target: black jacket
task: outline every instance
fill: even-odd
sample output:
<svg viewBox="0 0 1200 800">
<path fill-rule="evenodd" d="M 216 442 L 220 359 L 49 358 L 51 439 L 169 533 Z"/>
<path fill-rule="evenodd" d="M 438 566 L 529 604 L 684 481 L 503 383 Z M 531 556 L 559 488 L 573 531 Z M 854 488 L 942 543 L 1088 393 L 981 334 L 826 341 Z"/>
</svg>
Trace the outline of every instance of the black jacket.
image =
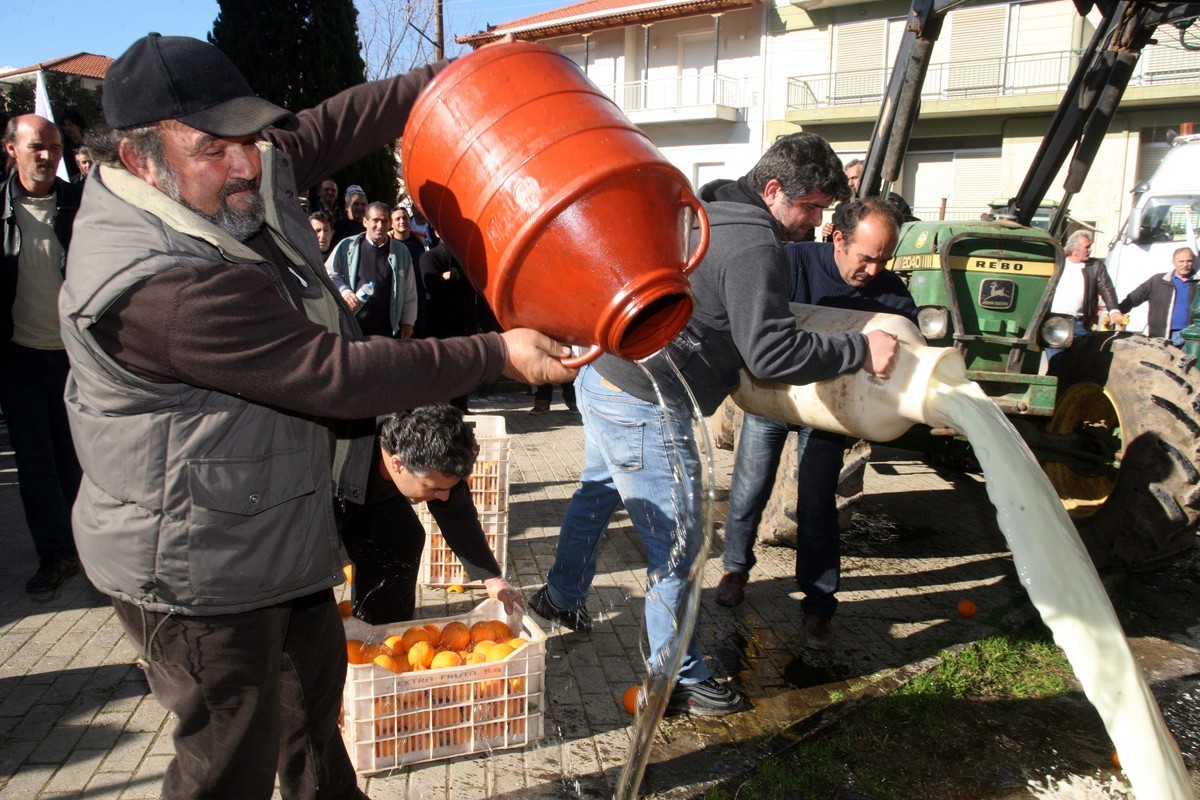
<svg viewBox="0 0 1200 800">
<path fill-rule="evenodd" d="M 1085 280 L 1083 312 L 1081 322 L 1086 330 L 1093 330 L 1098 320 L 1098 308 L 1096 302 L 1097 297 L 1103 300 L 1106 308 L 1110 311 L 1114 310 L 1119 306 L 1114 287 L 1102 259 L 1090 258 L 1085 264 Z"/>
<path fill-rule="evenodd" d="M 1174 273 L 1170 272 L 1155 274 L 1131 291 L 1120 303 L 1118 307 L 1123 313 L 1127 313 L 1132 309 L 1149 300 L 1149 310 L 1147 324 L 1148 336 L 1164 338 L 1171 334 L 1169 328 L 1175 297 L 1175 289 L 1172 277 Z M 1194 274 L 1188 281 L 1188 308 L 1195 299 L 1200 282 Z"/>
<path fill-rule="evenodd" d="M 21 247 L 21 234 L 14 215 L 14 200 L 26 194 L 16 171 L 4 182 L 0 197 L 0 241 L 2 245 L 3 261 L 0 267 L 0 344 L 11 341 L 13 333 L 13 305 L 15 301 L 18 276 L 18 257 Z M 53 227 L 64 252 L 64 258 L 60 268 L 65 276 L 65 256 L 69 247 L 74 219 L 79 206 L 82 187 L 55 178 L 55 190 L 57 198 Z"/>
</svg>

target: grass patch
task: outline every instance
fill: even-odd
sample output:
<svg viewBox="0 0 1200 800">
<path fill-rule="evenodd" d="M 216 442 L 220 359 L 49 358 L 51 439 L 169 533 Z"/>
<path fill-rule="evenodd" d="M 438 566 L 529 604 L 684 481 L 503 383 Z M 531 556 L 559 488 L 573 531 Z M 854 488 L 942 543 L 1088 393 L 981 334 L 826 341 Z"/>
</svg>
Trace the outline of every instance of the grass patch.
<svg viewBox="0 0 1200 800">
<path fill-rule="evenodd" d="M 1074 693 L 1069 664 L 1043 631 L 1032 635 L 995 636 L 943 655 L 934 668 L 783 755 L 765 762 L 739 783 L 707 792 L 704 800 L 764 799 L 776 798 L 826 800 L 842 797 L 871 798 L 882 800 L 976 796 L 971 792 L 989 777 L 1025 780 L 1014 772 L 1011 740 L 999 735 L 1002 717 L 1015 717 L 1017 729 L 1028 728 L 1041 737 L 1047 724 L 1039 722 L 1045 699 Z"/>
</svg>

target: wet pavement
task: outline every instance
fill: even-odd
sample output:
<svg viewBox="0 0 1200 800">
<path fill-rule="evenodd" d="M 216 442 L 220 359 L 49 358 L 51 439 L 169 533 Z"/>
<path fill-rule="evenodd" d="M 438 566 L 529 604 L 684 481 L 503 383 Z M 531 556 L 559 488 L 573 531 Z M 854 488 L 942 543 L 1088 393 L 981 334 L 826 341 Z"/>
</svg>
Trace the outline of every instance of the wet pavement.
<svg viewBox="0 0 1200 800">
<path fill-rule="evenodd" d="M 865 493 L 844 543 L 842 583 L 833 646 L 822 652 L 800 646 L 801 611 L 792 576 L 794 551 L 760 545 L 746 602 L 734 610 L 716 606 L 713 597 L 720 574 L 720 525 L 705 568 L 698 642 L 716 674 L 729 677 L 754 702 L 754 710 L 722 719 L 670 718 L 660 727 L 641 792 L 661 797 L 692 797 L 751 768 L 765 757 L 922 669 L 943 648 L 980 639 L 1032 617 L 979 477 L 931 467 L 913 454 L 877 446 L 866 474 Z M 35 601 L 23 592 L 36 561 L 23 521 L 6 430 L 0 428 L 0 640 L 0 798 L 158 798 L 164 769 L 172 756 L 171 719 L 152 698 L 107 601 L 80 576 L 46 600 Z M 629 752 L 632 718 L 620 705 L 624 689 L 641 682 L 645 553 L 623 512 L 608 531 L 588 607 L 596 622 L 590 638 L 548 626 L 545 737 L 526 748 L 423 764 L 362 779 L 361 787 L 373 798 L 611 798 Z M 532 399 L 516 386 L 504 394 L 473 403 L 472 412 L 502 415 L 511 437 L 508 576 L 527 596 L 542 585 L 553 560 L 557 528 L 582 466 L 582 431 L 578 416 L 566 410 L 557 397 L 550 414 L 529 415 Z M 1181 742 L 1197 740 L 1194 676 L 1200 672 L 1200 630 L 1173 621 L 1129 632 L 1151 679 L 1171 689 L 1163 710 Z M 482 599 L 484 594 L 451 595 L 427 587 L 418 598 L 422 617 L 460 613 Z M 715 452 L 718 499 L 727 491 L 733 454 Z M 965 620 L 954 609 L 961 598 L 974 600 L 980 613 Z"/>
</svg>

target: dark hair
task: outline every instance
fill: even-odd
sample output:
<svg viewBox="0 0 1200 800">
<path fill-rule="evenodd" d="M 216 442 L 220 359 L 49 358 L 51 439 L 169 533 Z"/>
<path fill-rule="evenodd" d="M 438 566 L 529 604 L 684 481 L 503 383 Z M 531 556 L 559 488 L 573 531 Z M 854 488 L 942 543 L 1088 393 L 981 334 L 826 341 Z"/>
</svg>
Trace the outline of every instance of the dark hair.
<svg viewBox="0 0 1200 800">
<path fill-rule="evenodd" d="M 60 125 L 65 122 L 72 122 L 78 126 L 80 130 L 86 132 L 88 126 L 84 117 L 78 110 L 72 107 L 67 109 L 60 114 L 58 121 Z"/>
<path fill-rule="evenodd" d="M 387 204 L 381 201 L 375 201 L 370 203 L 369 203 L 366 209 L 366 213 L 370 213 L 373 210 L 378 210 L 383 214 L 385 218 L 389 218 L 391 211 Z"/>
<path fill-rule="evenodd" d="M 473 467 L 479 450 L 472 426 L 465 421 L 462 411 L 446 403 L 418 407 L 410 411 L 390 414 L 382 422 L 379 437 L 382 449 L 389 455 L 397 455 L 408 470 L 420 477 L 435 471 L 448 476 L 467 478 Z"/>
<path fill-rule="evenodd" d="M 805 132 L 780 137 L 764 154 L 746 176 L 749 185 L 754 191 L 762 193 L 771 179 L 778 179 L 789 202 L 816 190 L 836 201 L 847 199 L 850 195 L 849 184 L 842 163 L 826 140 L 817 134 Z"/>
<path fill-rule="evenodd" d="M 833 219 L 834 231 L 841 233 L 847 244 L 853 243 L 855 230 L 863 220 L 871 216 L 877 216 L 890 222 L 897 232 L 903 221 L 902 215 L 893 203 L 876 198 L 854 199 L 839 205 L 835 211 Z"/>
<path fill-rule="evenodd" d="M 86 145 L 82 145 L 75 149 L 75 153 L 76 157 L 83 155 L 89 158 L 95 158 L 90 147 Z"/>
<path fill-rule="evenodd" d="M 329 213 L 323 210 L 319 210 L 309 214 L 307 219 L 318 221 L 330 226 L 331 228 L 334 226 L 334 222 Z"/>
</svg>

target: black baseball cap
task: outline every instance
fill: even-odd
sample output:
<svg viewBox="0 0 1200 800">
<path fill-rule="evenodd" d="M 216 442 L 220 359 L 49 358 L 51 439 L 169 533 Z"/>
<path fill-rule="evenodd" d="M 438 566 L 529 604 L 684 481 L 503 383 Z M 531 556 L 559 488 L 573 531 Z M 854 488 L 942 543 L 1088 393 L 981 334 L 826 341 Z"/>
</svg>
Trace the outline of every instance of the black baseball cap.
<svg viewBox="0 0 1200 800">
<path fill-rule="evenodd" d="M 109 68 L 105 76 L 102 102 L 105 120 L 111 127 L 119 129 L 170 119 L 174 119 L 208 134 L 225 137 L 250 136 L 272 125 L 292 130 L 298 126 L 298 120 L 291 112 L 257 96 L 235 64 L 214 45 L 189 37 L 172 37 L 151 33 L 132 44 Z"/>
</svg>

